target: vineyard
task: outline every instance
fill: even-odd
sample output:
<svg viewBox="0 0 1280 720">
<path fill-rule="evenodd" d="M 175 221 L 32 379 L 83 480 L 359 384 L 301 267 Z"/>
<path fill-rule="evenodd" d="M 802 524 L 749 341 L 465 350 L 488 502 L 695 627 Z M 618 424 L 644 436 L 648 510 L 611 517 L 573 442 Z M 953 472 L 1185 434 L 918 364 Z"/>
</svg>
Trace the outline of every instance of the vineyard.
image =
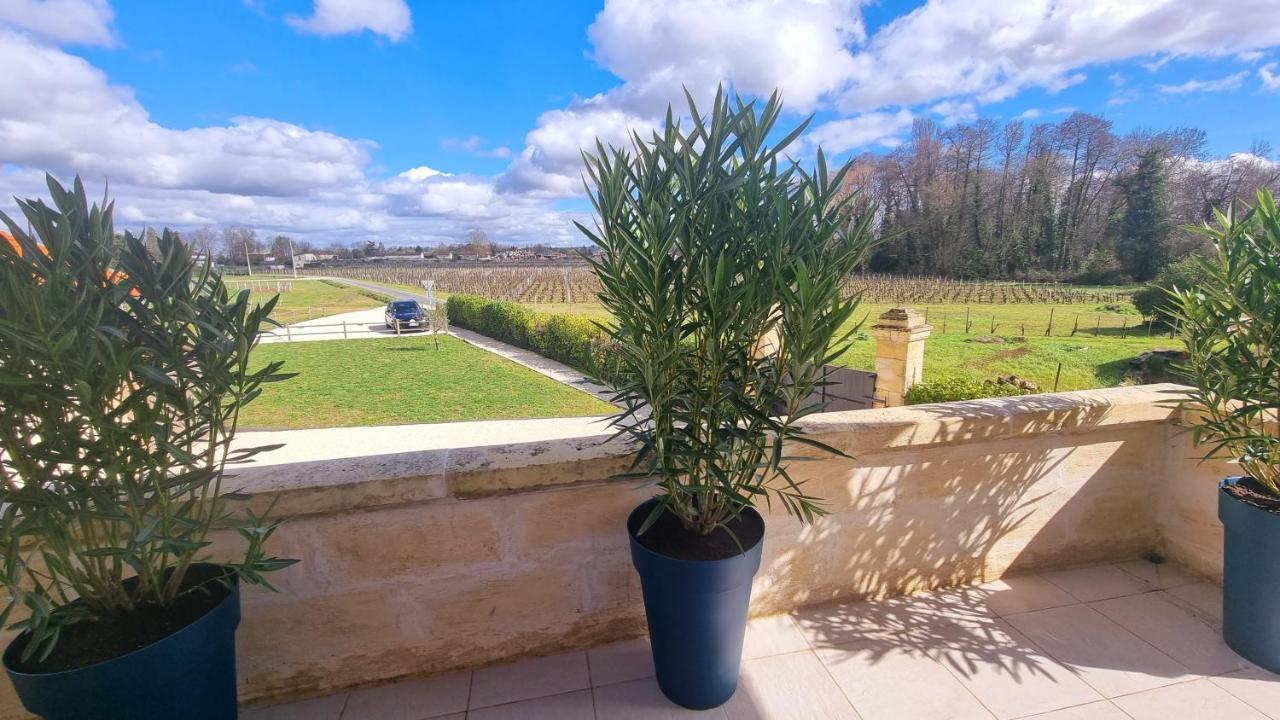
<svg viewBox="0 0 1280 720">
<path fill-rule="evenodd" d="M 474 294 L 496 299 L 535 304 L 593 302 L 601 286 L 587 265 L 495 265 L 479 267 L 401 265 L 385 266 L 317 268 L 308 274 L 342 277 L 392 285 L 419 286 L 425 281 L 434 281 L 436 292 Z M 1127 301 L 1128 292 L 1113 288 L 1080 288 L 1067 285 L 996 282 L 975 282 L 933 277 L 913 277 L 869 274 L 848 277 L 845 282 L 846 294 L 862 293 L 863 302 L 878 304 L 907 304 L 923 306 L 937 304 L 1015 304 L 1096 305 Z"/>
</svg>

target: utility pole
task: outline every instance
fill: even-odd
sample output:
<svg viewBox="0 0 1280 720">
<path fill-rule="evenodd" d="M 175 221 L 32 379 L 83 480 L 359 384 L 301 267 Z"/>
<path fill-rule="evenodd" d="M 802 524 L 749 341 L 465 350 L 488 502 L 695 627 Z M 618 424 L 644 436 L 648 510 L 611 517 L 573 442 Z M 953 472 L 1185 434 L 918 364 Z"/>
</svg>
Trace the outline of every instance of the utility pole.
<svg viewBox="0 0 1280 720">
<path fill-rule="evenodd" d="M 291 258 L 292 270 L 292 274 L 295 279 L 297 276 L 297 262 L 291 237 L 288 240 Z"/>
<path fill-rule="evenodd" d="M 246 264 L 248 271 L 248 275 L 252 277 L 252 271 L 249 247 L 246 240 L 244 241 L 244 245 L 246 257 Z"/>
</svg>

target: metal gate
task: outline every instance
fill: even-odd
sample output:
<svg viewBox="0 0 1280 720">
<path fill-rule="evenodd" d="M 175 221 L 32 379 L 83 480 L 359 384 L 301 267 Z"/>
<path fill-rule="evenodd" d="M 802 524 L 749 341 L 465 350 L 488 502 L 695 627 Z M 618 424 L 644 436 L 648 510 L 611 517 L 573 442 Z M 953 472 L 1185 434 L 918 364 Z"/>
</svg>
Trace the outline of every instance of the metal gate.
<svg viewBox="0 0 1280 720">
<path fill-rule="evenodd" d="M 827 366 L 828 373 L 827 380 L 828 384 L 822 387 L 814 394 L 827 403 L 826 410 L 832 412 L 836 411 L 865 409 L 874 407 L 874 396 L 876 373 L 848 368 Z"/>
</svg>

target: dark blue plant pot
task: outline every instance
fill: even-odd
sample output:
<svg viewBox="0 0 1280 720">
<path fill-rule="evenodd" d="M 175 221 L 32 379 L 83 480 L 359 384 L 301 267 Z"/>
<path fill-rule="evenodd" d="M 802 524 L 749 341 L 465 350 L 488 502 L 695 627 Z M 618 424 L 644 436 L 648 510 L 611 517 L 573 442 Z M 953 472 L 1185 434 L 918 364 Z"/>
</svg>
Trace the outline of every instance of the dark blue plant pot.
<svg viewBox="0 0 1280 720">
<path fill-rule="evenodd" d="M 222 601 L 202 617 L 165 638 L 130 653 L 86 667 L 51 673 L 23 673 L 12 669 L 21 650 L 20 637 L 10 644 L 3 657 L 5 668 L 25 709 L 47 720 L 235 720 L 238 713 L 234 634 L 240 619 L 239 589 L 237 584 Z"/>
<path fill-rule="evenodd" d="M 1223 636 L 1229 647 L 1245 659 L 1272 672 L 1280 672 L 1280 559 L 1280 516 L 1239 499 L 1224 489 L 1241 478 L 1227 478 L 1219 485 L 1219 517 L 1224 527 Z"/>
<path fill-rule="evenodd" d="M 641 580 L 657 682 L 662 691 L 672 702 L 690 709 L 708 709 L 722 705 L 733 695 L 737 687 L 752 581 L 760 565 L 763 536 L 743 554 L 720 560 L 701 561 L 676 559 L 655 552 L 641 545 L 632 531 L 630 541 L 633 561 Z M 628 522 L 628 528 L 636 528 L 657 501 L 649 500 L 637 507 Z"/>
</svg>

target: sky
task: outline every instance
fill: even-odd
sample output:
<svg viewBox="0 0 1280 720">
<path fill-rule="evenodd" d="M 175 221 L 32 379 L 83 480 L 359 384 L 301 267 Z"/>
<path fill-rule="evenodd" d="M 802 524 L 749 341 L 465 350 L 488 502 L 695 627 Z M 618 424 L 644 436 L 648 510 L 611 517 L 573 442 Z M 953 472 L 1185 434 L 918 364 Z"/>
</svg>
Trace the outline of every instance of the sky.
<svg viewBox="0 0 1280 720">
<path fill-rule="evenodd" d="M 704 100 L 722 83 L 747 96 L 783 95 L 787 124 L 815 118 L 794 152 L 803 161 L 819 146 L 840 160 L 866 151 L 886 152 L 904 141 L 914 118 L 929 117 L 945 126 L 984 117 L 1051 123 L 1077 110 L 1104 115 L 1120 130 L 1188 126 L 1206 129 L 1212 157 L 1248 150 L 1254 140 L 1280 141 L 1280 25 L 1273 0 L 931 0 L 920 2 L 837 0 L 533 0 L 426 2 L 399 0 L 0 0 L 0 211 L 16 212 L 12 197 L 45 197 L 44 172 L 68 182 L 77 172 L 95 195 L 109 185 L 118 227 L 250 226 L 266 238 L 281 232 L 319 244 L 379 241 L 389 246 L 460 242 L 473 228 L 510 243 L 583 244 L 571 220 L 590 220 L 581 178 L 580 147 L 627 143 L 628 131 L 655 128 L 668 104 L 683 105 L 683 87 Z"/>
</svg>

